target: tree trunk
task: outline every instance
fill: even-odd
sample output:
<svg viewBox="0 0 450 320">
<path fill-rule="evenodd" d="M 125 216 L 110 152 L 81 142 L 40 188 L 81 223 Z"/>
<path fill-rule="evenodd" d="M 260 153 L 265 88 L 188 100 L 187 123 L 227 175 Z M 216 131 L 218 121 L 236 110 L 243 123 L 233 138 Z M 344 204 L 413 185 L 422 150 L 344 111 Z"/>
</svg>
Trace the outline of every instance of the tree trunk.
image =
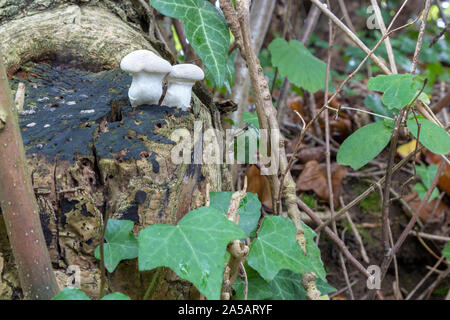
<svg viewBox="0 0 450 320">
<path fill-rule="evenodd" d="M 194 97 L 193 113 L 189 113 L 173 108 L 148 106 L 132 109 L 126 96 L 132 78 L 117 69 L 121 58 L 135 49 L 155 50 L 141 26 L 146 25 L 139 6 L 133 1 L 59 1 L 45 0 L 25 1 L 0 1 L 0 37 L 2 41 L 2 53 L 12 79 L 13 90 L 21 81 L 27 86 L 24 109 L 20 116 L 20 125 L 35 192 L 38 200 L 41 223 L 60 287 L 65 286 L 74 279 L 73 270 L 81 272 L 81 288 L 92 297 L 98 296 L 100 275 L 99 263 L 94 257 L 94 249 L 99 244 L 105 214 L 111 218 L 135 221 L 135 232 L 154 223 L 174 224 L 192 209 L 204 205 L 206 185 L 210 185 L 211 192 L 230 188 L 230 177 L 224 165 L 174 164 L 170 159 L 174 143 L 170 136 L 176 129 L 187 128 L 194 138 L 194 120 L 200 121 L 205 131 L 210 128 L 220 129 L 220 116 L 215 106 L 207 99 Z M 122 262 L 114 273 L 109 276 L 109 290 L 123 292 L 135 299 L 142 298 L 154 272 L 138 273 L 136 260 Z M 21 297 L 16 273 L 4 226 L 0 221 L 0 300 Z M 152 298 L 167 299 L 198 298 L 198 291 L 186 282 L 182 282 L 169 269 L 157 282 Z"/>
</svg>

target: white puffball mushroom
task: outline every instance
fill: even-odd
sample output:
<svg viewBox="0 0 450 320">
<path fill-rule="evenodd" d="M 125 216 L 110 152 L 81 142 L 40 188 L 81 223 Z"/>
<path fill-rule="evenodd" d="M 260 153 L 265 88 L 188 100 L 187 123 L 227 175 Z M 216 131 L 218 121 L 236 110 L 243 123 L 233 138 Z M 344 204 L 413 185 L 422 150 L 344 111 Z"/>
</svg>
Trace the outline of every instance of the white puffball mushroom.
<svg viewBox="0 0 450 320">
<path fill-rule="evenodd" d="M 122 70 L 131 74 L 133 78 L 128 94 L 132 106 L 135 107 L 146 104 L 148 105 L 157 104 L 162 96 L 162 81 L 167 74 L 171 72 L 172 68 L 171 64 L 154 53 L 147 50 L 137 50 L 129 54 L 122 59 L 120 66 Z"/>
<path fill-rule="evenodd" d="M 203 70 L 199 67 L 195 65 L 191 64 L 181 64 L 173 66 L 171 73 L 167 76 L 168 87 L 167 92 L 163 101 L 162 104 L 171 107 L 178 107 L 185 111 L 190 107 L 191 96 L 192 88 L 196 81 L 200 81 L 204 79 L 204 74 Z"/>
</svg>

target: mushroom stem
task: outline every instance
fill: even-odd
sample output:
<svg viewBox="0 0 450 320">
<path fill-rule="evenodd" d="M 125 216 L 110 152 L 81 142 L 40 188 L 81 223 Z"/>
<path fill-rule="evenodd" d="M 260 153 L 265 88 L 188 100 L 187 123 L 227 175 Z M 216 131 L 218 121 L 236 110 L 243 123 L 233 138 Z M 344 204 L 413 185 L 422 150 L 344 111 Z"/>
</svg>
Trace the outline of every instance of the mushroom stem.
<svg viewBox="0 0 450 320">
<path fill-rule="evenodd" d="M 171 107 L 178 107 L 185 111 L 190 107 L 192 88 L 195 82 L 171 81 L 169 81 L 168 86 L 167 92 L 162 104 Z"/>
<path fill-rule="evenodd" d="M 133 78 L 128 94 L 131 104 L 134 107 L 145 104 L 149 105 L 153 105 L 158 104 L 159 100 L 162 95 L 162 82 L 166 74 L 157 73 L 159 74 L 151 74 L 144 72 L 132 74 Z"/>
</svg>

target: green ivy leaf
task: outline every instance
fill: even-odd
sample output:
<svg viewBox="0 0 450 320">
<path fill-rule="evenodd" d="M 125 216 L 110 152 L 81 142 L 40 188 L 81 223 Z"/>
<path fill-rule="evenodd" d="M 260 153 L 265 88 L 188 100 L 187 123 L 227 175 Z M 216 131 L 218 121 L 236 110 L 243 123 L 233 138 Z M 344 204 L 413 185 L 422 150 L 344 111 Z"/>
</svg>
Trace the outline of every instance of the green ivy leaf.
<svg viewBox="0 0 450 320">
<path fill-rule="evenodd" d="M 267 299 L 280 300 L 306 300 L 306 292 L 301 283 L 301 275 L 300 275 L 288 270 L 281 270 L 272 281 L 267 282 L 252 268 L 246 264 L 245 266 L 248 282 L 248 300 L 263 300 Z M 317 287 L 322 296 L 337 291 L 325 281 L 317 277 L 316 281 Z M 245 295 L 244 294 L 245 286 L 244 281 L 240 278 L 238 278 L 233 286 L 236 292 L 235 299 L 240 300 L 244 300 Z"/>
<path fill-rule="evenodd" d="M 51 300 L 91 300 L 84 291 L 81 290 L 73 287 L 67 287 L 63 289 Z"/>
<path fill-rule="evenodd" d="M 417 121 L 420 123 L 421 127 L 419 141 L 428 149 L 434 153 L 444 155 L 448 154 L 450 151 L 450 137 L 446 131 L 434 123 L 422 117 L 418 117 Z M 418 131 L 418 127 L 415 119 L 407 120 L 407 125 L 409 129 L 415 138 L 417 138 Z"/>
<path fill-rule="evenodd" d="M 384 121 L 370 124 L 359 129 L 344 141 L 339 150 L 337 156 L 337 162 L 342 165 L 349 165 L 356 171 L 372 160 L 386 147 L 390 140 L 394 129 L 386 125 Z"/>
<path fill-rule="evenodd" d="M 367 107 L 375 113 L 389 117 L 393 118 L 394 116 L 394 112 L 386 107 L 387 106 L 384 106 L 381 100 L 377 95 L 373 94 L 370 94 L 365 98 L 364 103 Z M 375 116 L 374 115 L 374 119 L 376 122 L 383 121 L 383 118 Z"/>
<path fill-rule="evenodd" d="M 317 280 L 316 278 L 316 284 L 318 289 L 321 293 L 323 295 L 327 295 L 331 293 L 336 292 L 337 290 L 325 281 L 322 279 L 318 278 Z"/>
<path fill-rule="evenodd" d="M 104 245 L 104 250 L 105 268 L 111 273 L 115 270 L 120 261 L 128 259 L 132 259 L 138 257 L 138 245 L 137 240 L 132 231 L 134 225 L 134 221 L 124 220 L 119 220 L 109 219 L 107 225 L 105 236 L 106 243 Z M 95 258 L 100 259 L 100 246 L 97 246 L 95 253 Z"/>
<path fill-rule="evenodd" d="M 302 284 L 301 280 L 301 275 L 292 272 L 288 270 L 281 270 L 274 279 L 269 285 L 271 290 L 273 294 L 272 298 L 276 300 L 306 300 L 306 292 Z"/>
<path fill-rule="evenodd" d="M 238 226 L 245 232 L 247 237 L 249 237 L 256 231 L 257 225 L 261 215 L 261 204 L 258 199 L 258 195 L 251 193 L 247 193 L 246 197 L 242 201 L 239 208 L 238 212 L 239 220 Z M 217 209 L 226 215 L 230 204 L 233 192 L 210 192 L 210 206 Z"/>
<path fill-rule="evenodd" d="M 390 75 L 382 75 L 369 79 L 368 88 L 375 91 L 383 92 L 382 101 L 389 109 L 400 109 L 411 103 L 416 96 L 421 87 L 421 83 L 413 74 L 394 74 Z"/>
<path fill-rule="evenodd" d="M 273 300 L 306 300 L 306 292 L 302 284 L 301 280 L 301 275 L 292 272 L 288 270 L 282 270 L 270 283 L 270 287 L 273 293 Z M 325 281 L 317 277 L 316 281 L 316 285 L 322 296 L 336 291 L 336 289 L 331 286 Z"/>
<path fill-rule="evenodd" d="M 140 271 L 151 270 L 157 267 L 164 266 L 170 267 L 178 276 L 193 283 L 208 299 L 220 299 L 220 293 L 222 285 L 224 268 L 228 255 L 226 249 L 229 242 L 238 239 L 245 238 L 245 233 L 223 215 L 219 210 L 209 207 L 202 207 L 189 213 L 181 219 L 177 226 L 158 224 L 150 226 L 141 231 L 138 238 L 139 246 L 139 253 L 138 262 Z"/>
<path fill-rule="evenodd" d="M 225 19 L 220 11 L 213 5 L 209 2 L 204 0 L 151 0 L 151 5 L 161 13 L 167 16 L 179 19 L 183 22 L 185 29 L 187 39 L 206 66 L 210 70 L 213 75 L 217 85 L 220 87 L 224 84 L 227 74 L 227 69 L 228 51 L 230 43 L 230 34 L 228 26 Z"/>
<path fill-rule="evenodd" d="M 257 271 L 252 268 L 245 262 L 244 265 L 246 272 L 248 284 L 247 300 L 264 300 L 271 299 L 273 295 L 272 290 L 268 282 L 263 279 L 258 273 Z M 236 291 L 234 298 L 238 300 L 245 300 L 245 284 L 243 280 L 238 276 L 232 288 Z"/>
<path fill-rule="evenodd" d="M 114 293 L 109 294 L 105 296 L 100 300 L 130 300 L 132 299 L 128 296 L 124 294 L 119 292 L 116 292 Z"/>
<path fill-rule="evenodd" d="M 314 272 L 318 277 L 325 278 L 325 271 L 320 256 L 320 252 L 318 248 L 314 248 L 315 244 L 312 240 L 314 236 L 314 232 L 303 224 L 307 245 L 307 255 L 305 255 L 296 240 L 296 229 L 294 223 L 287 218 L 279 217 L 264 217 L 256 239 L 252 243 L 250 247 L 250 252 L 247 260 L 249 265 L 257 271 L 267 281 L 273 280 L 280 270 L 285 269 L 298 273 L 302 273 L 308 271 Z"/>
<path fill-rule="evenodd" d="M 308 260 L 312 267 L 312 272 L 313 270 L 318 278 L 316 279 L 321 279 L 325 280 L 326 274 L 321 257 L 321 252 L 316 243 L 314 239 L 317 235 L 314 230 L 309 227 L 305 223 L 301 222 L 302 228 L 303 229 L 306 242 L 306 249 Z"/>
<path fill-rule="evenodd" d="M 442 252 L 443 256 L 445 256 L 445 257 L 449 262 L 450 260 L 450 241 L 445 247 Z"/>
<path fill-rule="evenodd" d="M 326 77 L 326 64 L 322 61 L 312 55 L 302 43 L 296 40 L 288 42 L 280 38 L 276 38 L 269 46 L 269 49 L 272 55 L 272 62 L 273 66 L 278 67 L 280 75 L 288 78 L 290 82 L 313 93 L 324 88 Z"/>
</svg>

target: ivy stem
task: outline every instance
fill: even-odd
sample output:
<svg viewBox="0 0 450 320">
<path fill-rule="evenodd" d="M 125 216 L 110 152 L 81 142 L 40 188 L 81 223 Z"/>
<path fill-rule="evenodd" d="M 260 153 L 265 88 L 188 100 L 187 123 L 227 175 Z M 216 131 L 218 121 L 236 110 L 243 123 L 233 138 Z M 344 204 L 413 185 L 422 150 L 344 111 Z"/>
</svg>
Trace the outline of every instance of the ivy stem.
<svg viewBox="0 0 450 320">
<path fill-rule="evenodd" d="M 148 300 L 150 294 L 155 284 L 157 279 L 158 279 L 161 272 L 161 268 L 157 268 L 157 269 L 145 294 L 143 298 L 143 300 Z"/>
</svg>

